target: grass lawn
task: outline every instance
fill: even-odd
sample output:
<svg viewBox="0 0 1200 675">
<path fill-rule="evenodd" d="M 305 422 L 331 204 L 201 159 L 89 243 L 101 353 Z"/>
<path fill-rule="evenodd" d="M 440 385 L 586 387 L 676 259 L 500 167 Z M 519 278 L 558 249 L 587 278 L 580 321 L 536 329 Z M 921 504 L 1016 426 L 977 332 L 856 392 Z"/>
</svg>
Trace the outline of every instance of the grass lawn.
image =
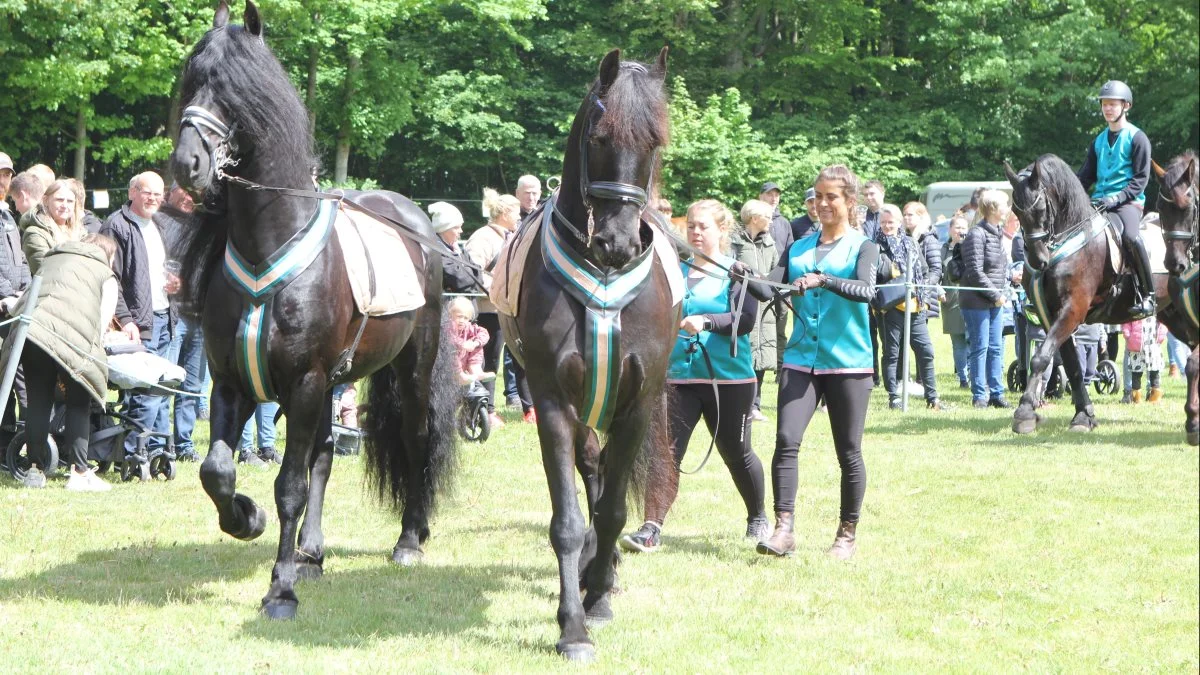
<svg viewBox="0 0 1200 675">
<path fill-rule="evenodd" d="M 838 471 L 825 416 L 817 416 L 804 443 L 796 517 L 799 551 L 789 559 L 763 559 L 742 538 L 745 515 L 724 466 L 713 460 L 700 475 L 685 477 L 657 554 L 625 557 L 613 624 L 595 633 L 601 672 L 1002 671 L 1199 671 L 1200 473 L 1196 449 L 1183 445 L 1182 380 L 1168 380 L 1162 405 L 1119 406 L 1117 396 L 1096 398 L 1101 427 L 1089 435 L 1068 434 L 1069 403 L 1048 408 L 1046 426 L 1031 438 L 1012 435 L 1008 411 L 970 409 L 968 396 L 948 374 L 940 380 L 950 412 L 888 412 L 884 392 L 876 390 L 864 442 L 869 481 L 855 560 L 843 565 L 824 556 L 836 528 Z M 463 444 L 457 491 L 443 503 L 422 567 L 401 570 L 387 561 L 400 524 L 365 493 L 360 458 L 337 458 L 326 504 L 326 576 L 299 586 L 300 612 L 295 622 L 272 623 L 256 613 L 268 583 L 277 534 L 271 495 L 274 471 L 241 471 L 239 486 L 269 510 L 272 521 L 262 539 L 246 544 L 222 535 L 193 464 L 183 464 L 174 483 L 118 484 L 106 494 L 67 494 L 61 479 L 42 490 L 22 489 L 5 475 L 0 489 L 0 672 L 517 672 L 567 669 L 554 653 L 557 575 L 547 536 L 549 504 L 534 428 L 512 420 L 484 445 Z M 774 423 L 755 425 L 754 444 L 769 472 Z M 685 464 L 695 466 L 709 439 L 699 431 Z M 938 333 L 939 370 L 949 372 L 949 341 Z M 775 387 L 768 383 L 765 412 L 774 420 Z"/>
</svg>

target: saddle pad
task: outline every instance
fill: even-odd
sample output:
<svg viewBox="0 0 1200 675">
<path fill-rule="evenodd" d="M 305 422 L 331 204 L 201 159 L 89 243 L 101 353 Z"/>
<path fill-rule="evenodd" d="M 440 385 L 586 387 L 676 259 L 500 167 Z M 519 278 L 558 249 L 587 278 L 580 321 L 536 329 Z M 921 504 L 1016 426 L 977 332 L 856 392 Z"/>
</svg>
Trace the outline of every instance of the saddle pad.
<svg viewBox="0 0 1200 675">
<path fill-rule="evenodd" d="M 534 242 L 538 240 L 538 232 L 552 212 L 549 208 L 544 208 L 545 217 L 526 220 L 517 234 L 505 244 L 492 271 L 493 281 L 490 291 L 490 299 L 500 312 L 510 316 L 518 316 L 521 281 L 525 261 Z M 649 222 L 654 235 L 652 245 L 655 254 L 666 275 L 671 292 L 672 306 L 678 305 L 682 300 L 686 291 L 686 286 L 677 253 L 667 236 L 661 233 L 657 224 Z"/>
<path fill-rule="evenodd" d="M 1155 274 L 1168 274 L 1165 265 L 1166 246 L 1161 228 L 1155 223 L 1144 220 L 1142 224 L 1141 235 L 1150 262 L 1151 272 Z M 1124 254 L 1120 235 L 1111 228 L 1105 229 L 1112 269 L 1118 272 L 1122 271 Z"/>
<path fill-rule="evenodd" d="M 425 305 L 425 299 L 404 239 L 395 228 L 354 209 L 340 207 L 335 222 L 335 231 L 341 247 L 356 305 L 360 313 L 366 316 L 380 316 L 413 310 Z M 375 294 L 371 294 L 371 272 L 375 277 Z"/>
</svg>

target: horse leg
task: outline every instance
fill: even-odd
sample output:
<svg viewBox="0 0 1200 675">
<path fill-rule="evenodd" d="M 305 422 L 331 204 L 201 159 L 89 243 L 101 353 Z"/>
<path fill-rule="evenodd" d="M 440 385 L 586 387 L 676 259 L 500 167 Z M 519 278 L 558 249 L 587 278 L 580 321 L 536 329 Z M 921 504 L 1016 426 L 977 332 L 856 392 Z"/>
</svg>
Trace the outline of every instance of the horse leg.
<svg viewBox="0 0 1200 675">
<path fill-rule="evenodd" d="M 1193 349 L 1186 363 L 1185 372 L 1187 380 L 1187 399 L 1185 404 L 1187 443 L 1193 447 L 1200 445 L 1200 347 Z"/>
<path fill-rule="evenodd" d="M 236 492 L 236 466 L 234 455 L 243 428 L 254 408 L 254 403 L 231 386 L 218 380 L 214 384 L 211 400 L 211 436 L 209 450 L 199 470 L 202 486 L 218 510 L 219 524 L 222 531 L 241 540 L 253 540 L 262 534 L 266 526 L 266 513 L 250 497 Z"/>
<path fill-rule="evenodd" d="M 262 611 L 271 619 L 290 619 L 295 617 L 299 601 L 294 592 L 294 584 L 298 577 L 296 544 L 299 519 L 306 509 L 309 491 L 308 476 L 310 459 L 316 435 L 323 421 L 330 415 L 323 379 L 309 373 L 292 392 L 287 407 L 287 443 L 282 465 L 275 481 L 275 496 L 280 525 L 280 539 L 270 589 L 262 601 Z"/>
<path fill-rule="evenodd" d="M 1059 351 L 1071 385 L 1071 394 L 1076 412 L 1070 423 L 1069 430 L 1079 432 L 1088 432 L 1098 426 L 1095 418 L 1093 406 L 1086 386 L 1083 380 L 1083 365 L 1080 361 L 1073 337 L 1069 337 L 1063 344 Z"/>
<path fill-rule="evenodd" d="M 1041 402 L 1045 388 L 1040 375 L 1053 363 L 1055 353 L 1081 322 L 1083 311 L 1077 311 L 1068 303 L 1062 307 L 1058 317 L 1046 332 L 1046 336 L 1034 355 L 1029 368 L 1028 385 L 1014 414 L 1012 429 L 1015 433 L 1022 434 L 1032 433 L 1042 419 L 1035 412 L 1037 405 Z"/>
<path fill-rule="evenodd" d="M 585 521 L 580 511 L 574 477 L 573 446 L 575 425 L 556 400 L 539 396 L 535 404 L 538 414 L 538 432 L 544 469 L 547 478 L 552 506 L 550 537 L 558 562 L 560 581 L 560 598 L 557 615 L 561 635 L 556 647 L 557 652 L 572 661 L 592 661 L 595 655 L 594 645 L 588 636 L 578 580 L 579 563 L 584 542 Z"/>
<path fill-rule="evenodd" d="M 331 473 L 334 446 L 331 427 L 332 419 L 332 405 L 324 405 L 322 418 L 317 427 L 315 445 L 311 454 L 309 466 L 309 488 L 307 504 L 303 524 L 301 528 L 297 556 L 297 574 L 299 579 L 312 579 L 319 578 L 323 575 L 324 549 L 322 522 L 323 505 L 327 483 Z"/>
<path fill-rule="evenodd" d="M 589 526 L 585 532 L 584 543 L 580 558 L 579 573 L 580 590 L 586 590 L 586 569 L 597 552 L 595 530 L 590 525 L 602 487 L 599 466 L 600 449 L 597 436 L 589 427 L 580 424 L 575 427 L 575 465 L 584 485 L 584 490 L 587 501 L 587 513 Z"/>
</svg>

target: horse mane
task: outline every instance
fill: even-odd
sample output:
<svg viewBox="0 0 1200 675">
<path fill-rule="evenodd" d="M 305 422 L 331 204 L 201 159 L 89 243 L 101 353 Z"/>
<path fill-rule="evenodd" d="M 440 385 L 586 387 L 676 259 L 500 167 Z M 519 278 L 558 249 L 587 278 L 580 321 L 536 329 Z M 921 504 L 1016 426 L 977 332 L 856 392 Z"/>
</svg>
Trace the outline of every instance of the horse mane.
<svg viewBox="0 0 1200 675">
<path fill-rule="evenodd" d="M 1172 159 L 1166 170 L 1166 174 L 1159 184 L 1166 186 L 1174 186 L 1179 180 L 1191 162 L 1197 159 L 1196 153 L 1190 149 Z"/>
<path fill-rule="evenodd" d="M 270 153 L 272 163 L 278 166 L 305 167 L 305 174 L 318 166 L 308 125 L 308 114 L 295 89 L 280 63 L 261 38 L 252 34 L 239 25 L 229 25 L 208 31 L 195 45 L 182 71 L 181 100 L 185 105 L 194 100 L 201 88 L 208 90 L 212 101 L 225 110 L 226 121 L 237 124 L 240 155 L 247 157 L 257 152 Z M 192 312 L 201 312 L 212 274 L 219 269 L 228 237 L 228 222 L 224 213 L 223 194 L 219 184 L 213 184 L 204 199 L 204 207 L 193 216 L 181 236 L 183 296 Z"/>
<path fill-rule="evenodd" d="M 667 145 L 669 138 L 668 105 L 663 80 L 651 71 L 650 67 L 640 63 L 627 61 L 621 63 L 618 77 L 600 99 L 605 110 L 596 127 L 597 132 L 607 137 L 615 146 L 644 151 Z M 598 79 L 592 88 L 592 93 L 596 94 L 599 84 Z"/>
<path fill-rule="evenodd" d="M 1041 187 L 1046 191 L 1047 199 L 1057 205 L 1056 232 L 1091 217 L 1092 210 L 1089 197 L 1074 171 L 1064 160 L 1053 154 L 1045 154 L 1036 159 Z"/>
</svg>

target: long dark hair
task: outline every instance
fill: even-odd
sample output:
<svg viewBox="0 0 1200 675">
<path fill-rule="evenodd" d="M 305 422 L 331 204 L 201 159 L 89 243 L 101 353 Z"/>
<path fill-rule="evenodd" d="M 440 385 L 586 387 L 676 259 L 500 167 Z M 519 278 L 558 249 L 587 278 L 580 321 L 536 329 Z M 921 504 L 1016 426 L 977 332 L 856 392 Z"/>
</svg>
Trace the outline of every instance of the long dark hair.
<svg viewBox="0 0 1200 675">
<path fill-rule="evenodd" d="M 1046 198 L 1058 211 L 1053 223 L 1060 230 L 1081 222 L 1090 217 L 1092 210 L 1087 192 L 1080 183 L 1074 170 L 1055 154 L 1044 154 L 1037 159 L 1039 186 L 1046 191 Z"/>
<path fill-rule="evenodd" d="M 649 66 L 634 62 L 623 62 L 618 76 L 601 98 L 605 111 L 596 128 L 597 132 L 607 137 L 615 146 L 644 151 L 668 145 L 669 139 L 668 101 L 663 81 L 651 73 Z M 593 94 L 600 84 L 598 79 L 592 88 Z"/>
</svg>

